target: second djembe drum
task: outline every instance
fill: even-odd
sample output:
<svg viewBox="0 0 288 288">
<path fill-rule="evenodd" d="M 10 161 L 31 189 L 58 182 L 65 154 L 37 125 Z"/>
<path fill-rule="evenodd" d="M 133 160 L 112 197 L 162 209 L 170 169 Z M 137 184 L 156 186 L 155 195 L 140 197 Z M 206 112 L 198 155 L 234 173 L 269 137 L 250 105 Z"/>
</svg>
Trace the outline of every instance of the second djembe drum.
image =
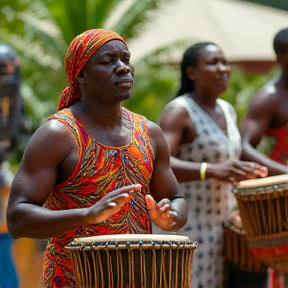
<svg viewBox="0 0 288 288">
<path fill-rule="evenodd" d="M 245 229 L 249 248 L 253 253 L 257 257 L 267 265 L 279 272 L 288 272 L 288 175 L 282 175 L 250 180 L 239 182 L 238 186 L 232 190 L 237 199 L 244 229 Z"/>
<path fill-rule="evenodd" d="M 267 271 L 267 266 L 261 262 L 259 258 L 255 257 L 249 249 L 247 244 L 246 237 L 246 233 L 243 228 L 241 219 L 239 215 L 233 215 L 228 223 L 224 227 L 225 256 L 227 261 L 237 268 L 243 271 L 252 272 L 263 272 Z"/>
<path fill-rule="evenodd" d="M 66 247 L 71 253 L 71 257 L 76 281 L 76 287 L 95 288 L 183 288 L 191 288 L 192 272 L 192 260 L 193 254 L 196 244 L 184 236 L 170 235 L 138 234 L 125 234 L 123 235 L 107 235 L 83 238 L 77 238 Z"/>
</svg>

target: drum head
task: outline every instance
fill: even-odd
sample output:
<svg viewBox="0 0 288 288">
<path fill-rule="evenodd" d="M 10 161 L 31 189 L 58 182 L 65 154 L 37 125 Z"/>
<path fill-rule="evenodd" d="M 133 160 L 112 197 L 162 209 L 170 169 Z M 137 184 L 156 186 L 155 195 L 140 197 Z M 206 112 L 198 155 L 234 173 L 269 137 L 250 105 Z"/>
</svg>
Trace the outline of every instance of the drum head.
<svg viewBox="0 0 288 288">
<path fill-rule="evenodd" d="M 112 235 L 105 235 L 88 237 L 78 238 L 73 239 L 74 243 L 92 243 L 115 242 L 128 241 L 137 242 L 144 241 L 142 242 L 151 241 L 162 241 L 167 242 L 171 241 L 176 242 L 178 241 L 183 242 L 188 242 L 189 238 L 185 236 L 175 235 L 170 235 L 150 234 L 116 234 Z"/>
<path fill-rule="evenodd" d="M 263 178 L 253 179 L 248 180 L 240 181 L 236 187 L 236 189 L 242 189 L 257 188 L 262 187 L 275 185 L 279 184 L 283 184 L 287 183 L 288 186 L 288 174 L 284 174 L 282 175 L 272 176 Z"/>
</svg>

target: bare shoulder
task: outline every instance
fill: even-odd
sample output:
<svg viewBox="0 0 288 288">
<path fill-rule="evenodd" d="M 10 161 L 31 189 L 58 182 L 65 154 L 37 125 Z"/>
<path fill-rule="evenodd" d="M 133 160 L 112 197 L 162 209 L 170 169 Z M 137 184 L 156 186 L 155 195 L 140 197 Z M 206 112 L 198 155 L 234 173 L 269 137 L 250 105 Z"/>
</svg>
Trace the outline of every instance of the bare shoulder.
<svg viewBox="0 0 288 288">
<path fill-rule="evenodd" d="M 168 117 L 179 118 L 184 116 L 188 116 L 188 114 L 187 110 L 184 106 L 179 103 L 171 101 L 167 106 L 166 106 L 161 116 L 161 118 L 164 117 Z"/>
<path fill-rule="evenodd" d="M 249 109 L 249 113 L 258 111 L 262 113 L 264 108 L 266 112 L 271 112 L 278 108 L 279 103 L 279 99 L 276 88 L 275 81 L 271 81 L 259 89 L 253 97 L 251 103 L 250 101 Z"/>
<path fill-rule="evenodd" d="M 61 142 L 69 142 L 71 133 L 69 133 L 69 129 L 66 125 L 55 119 L 53 119 L 47 121 L 43 124 L 36 130 L 32 136 L 31 141 L 30 139 L 29 144 L 32 143 L 40 141 L 43 142 L 43 146 L 46 143 L 50 145 L 56 142 L 60 145 L 59 140 L 61 140 Z"/>
<path fill-rule="evenodd" d="M 158 139 L 156 138 L 163 135 L 163 132 L 160 126 L 154 122 L 149 120 L 147 120 L 147 124 L 149 136 L 152 139 Z"/>
<path fill-rule="evenodd" d="M 155 152 L 156 151 L 157 153 L 157 149 L 159 152 L 159 148 L 162 147 L 162 148 L 167 146 L 168 147 L 166 142 L 164 134 L 160 126 L 157 124 L 153 122 L 148 120 L 147 123 L 149 138 L 151 142 L 151 144 Z"/>
<path fill-rule="evenodd" d="M 162 129 L 167 129 L 169 130 L 178 129 L 185 124 L 188 119 L 189 119 L 189 115 L 187 110 L 184 106 L 177 103 L 170 102 L 165 108 L 163 112 L 160 117 L 159 123 Z"/>
<path fill-rule="evenodd" d="M 271 81 L 270 81 L 259 89 L 256 93 L 254 97 L 253 96 L 253 101 L 261 101 L 269 102 L 275 100 L 277 96 L 276 82 L 273 80 Z"/>
<path fill-rule="evenodd" d="M 71 149 L 77 145 L 75 140 L 72 134 L 67 126 L 59 121 L 55 119 L 56 120 L 50 120 L 41 125 L 34 133 L 31 138 L 25 150 L 24 158 L 30 157 L 28 158 L 47 160 L 55 161 L 60 160 L 65 158 Z"/>
</svg>

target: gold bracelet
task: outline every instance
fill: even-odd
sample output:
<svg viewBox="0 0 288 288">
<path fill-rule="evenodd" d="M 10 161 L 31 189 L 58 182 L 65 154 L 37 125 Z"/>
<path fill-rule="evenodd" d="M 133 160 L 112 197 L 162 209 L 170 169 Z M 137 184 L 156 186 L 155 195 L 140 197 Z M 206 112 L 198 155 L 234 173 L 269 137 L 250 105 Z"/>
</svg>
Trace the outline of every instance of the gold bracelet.
<svg viewBox="0 0 288 288">
<path fill-rule="evenodd" d="M 207 163 L 205 162 L 203 162 L 200 167 L 200 178 L 201 180 L 205 180 L 207 165 Z"/>
</svg>

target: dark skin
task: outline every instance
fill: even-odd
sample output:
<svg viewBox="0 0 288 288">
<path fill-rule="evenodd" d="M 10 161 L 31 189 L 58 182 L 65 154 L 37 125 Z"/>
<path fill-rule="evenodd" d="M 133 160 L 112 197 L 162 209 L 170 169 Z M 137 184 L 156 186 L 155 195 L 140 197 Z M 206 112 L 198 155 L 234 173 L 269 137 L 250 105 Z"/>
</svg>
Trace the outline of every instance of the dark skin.
<svg viewBox="0 0 288 288">
<path fill-rule="evenodd" d="M 226 90 L 230 74 L 230 68 L 222 51 L 216 45 L 207 45 L 201 52 L 200 58 L 196 67 L 188 67 L 186 72 L 190 80 L 194 82 L 195 88 L 195 92 L 188 94 L 217 124 L 225 134 L 227 126 L 225 118 L 221 108 L 216 103 L 217 98 Z M 199 171 L 201 163 L 196 163 L 177 159 L 176 155 L 179 145 L 193 142 L 196 137 L 196 130 L 194 125 L 185 108 L 175 105 L 165 110 L 160 118 L 160 125 L 165 135 L 171 154 L 171 166 L 176 177 L 179 182 L 186 182 L 200 179 Z M 243 180 L 256 178 L 260 176 L 266 176 L 267 172 L 266 168 L 258 164 L 251 162 L 244 162 L 237 159 L 216 164 L 208 163 L 206 173 L 206 178 L 213 178 L 234 183 Z"/>
<path fill-rule="evenodd" d="M 288 107 L 288 43 L 284 52 L 278 53 L 277 60 L 282 70 L 280 77 L 277 79 L 268 83 L 257 92 L 250 103 L 247 113 L 240 126 L 240 130 L 243 140 L 244 151 L 243 154 L 243 159 L 250 159 L 266 166 L 269 171 L 269 175 L 288 174 L 288 167 L 277 162 L 271 160 L 261 153 L 259 152 L 255 153 L 253 152 L 268 129 L 281 127 L 288 123 L 288 113 L 287 115 Z"/>
<path fill-rule="evenodd" d="M 139 184 L 126 186 L 108 193 L 99 201 L 92 206 L 87 208 L 58 211 L 51 211 L 43 206 L 55 185 L 62 183 L 73 173 L 78 161 L 78 145 L 68 128 L 56 120 L 52 120 L 45 123 L 35 132 L 27 147 L 18 171 L 13 182 L 7 212 L 8 227 L 11 234 L 14 238 L 22 237 L 42 239 L 52 237 L 76 228 L 83 225 L 101 222 L 118 212 L 124 204 L 130 201 L 133 194 L 142 190 Z M 77 78 L 80 85 L 81 101 L 72 106 L 71 110 L 85 127 L 92 138 L 105 145 L 116 147 L 127 145 L 131 140 L 131 128 L 122 115 L 121 102 L 129 99 L 133 82 L 134 69 L 130 63 L 130 53 L 124 43 L 118 40 L 112 40 L 98 49 L 88 61 Z M 170 167 L 168 147 L 160 127 L 152 122 L 148 122 L 149 137 L 156 156 L 153 168 L 153 174 L 150 183 L 150 194 L 145 197 L 150 219 L 163 229 L 174 231 L 179 229 L 185 224 L 187 217 L 187 206 L 176 179 Z"/>
</svg>

